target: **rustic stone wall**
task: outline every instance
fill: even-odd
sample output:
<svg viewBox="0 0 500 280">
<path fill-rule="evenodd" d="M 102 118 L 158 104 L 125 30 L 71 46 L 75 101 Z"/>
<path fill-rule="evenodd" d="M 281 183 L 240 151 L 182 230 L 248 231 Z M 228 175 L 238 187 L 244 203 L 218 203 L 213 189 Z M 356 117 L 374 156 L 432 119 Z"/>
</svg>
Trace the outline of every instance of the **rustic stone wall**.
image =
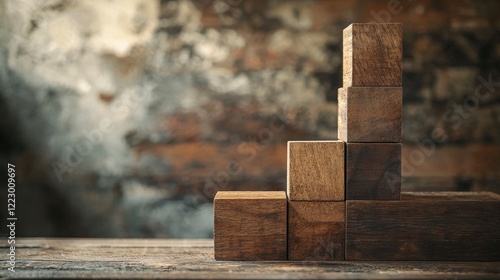
<svg viewBox="0 0 500 280">
<path fill-rule="evenodd" d="M 498 1 L 314 1 L 238 0 L 180 1 L 116 0 L 73 1 L 69 0 L 31 1 L 0 0 L 0 157 L 3 162 L 16 163 L 18 170 L 18 192 L 19 234 L 27 236 L 176 237 L 206 237 L 212 234 L 212 198 L 217 190 L 284 190 L 286 175 L 286 140 L 336 139 L 337 115 L 336 89 L 342 85 L 342 29 L 352 22 L 402 22 L 404 26 L 404 114 L 403 190 L 492 190 L 500 193 L 500 72 L 500 20 L 496 14 L 500 7 Z"/>
</svg>

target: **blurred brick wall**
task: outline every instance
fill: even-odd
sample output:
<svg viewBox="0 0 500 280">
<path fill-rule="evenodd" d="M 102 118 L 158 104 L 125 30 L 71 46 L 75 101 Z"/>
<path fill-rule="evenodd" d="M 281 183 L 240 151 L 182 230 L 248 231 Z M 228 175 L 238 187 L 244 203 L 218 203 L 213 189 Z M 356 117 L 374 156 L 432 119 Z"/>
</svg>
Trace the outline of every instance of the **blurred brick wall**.
<svg viewBox="0 0 500 280">
<path fill-rule="evenodd" d="M 353 22 L 402 22 L 404 27 L 404 109 L 403 190 L 489 190 L 500 192 L 500 36 L 499 1 L 249 1 L 235 0 L 146 2 L 130 0 L 124 9 L 120 1 L 112 1 L 95 7 L 72 1 L 49 1 L 43 7 L 2 1 L 7 23 L 1 46 L 3 59 L 1 99 L 2 125 L 2 159 L 19 165 L 19 207 L 23 217 L 21 232 L 26 235 L 146 237 L 205 237 L 211 234 L 211 200 L 217 190 L 284 190 L 286 182 L 286 140 L 336 139 L 337 115 L 336 89 L 342 85 L 342 29 Z M 100 15 L 101 11 L 117 11 L 117 22 Z M 56 35 L 50 35 L 51 23 L 59 29 Z M 121 26 L 122 20 L 127 20 L 124 29 L 108 27 Z M 90 23 L 93 17 L 101 19 L 102 23 Z"/>
</svg>

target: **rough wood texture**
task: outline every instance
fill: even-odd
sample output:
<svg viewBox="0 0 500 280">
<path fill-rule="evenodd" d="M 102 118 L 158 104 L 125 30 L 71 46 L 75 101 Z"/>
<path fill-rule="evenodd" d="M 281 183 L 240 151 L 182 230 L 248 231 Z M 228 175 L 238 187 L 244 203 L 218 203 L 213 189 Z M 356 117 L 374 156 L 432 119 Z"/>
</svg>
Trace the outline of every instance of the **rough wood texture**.
<svg viewBox="0 0 500 280">
<path fill-rule="evenodd" d="M 333 260 L 344 260 L 345 224 L 345 202 L 330 202 L 322 201 L 318 202 L 298 201 L 289 201 L 288 206 L 288 260 L 306 260 L 310 261 Z"/>
<path fill-rule="evenodd" d="M 500 195 L 489 193 L 461 193 L 446 192 L 442 193 L 402 193 L 401 201 L 346 201 L 346 260 L 381 260 L 444 261 L 500 261 Z"/>
<path fill-rule="evenodd" d="M 51 278 L 67 279 L 72 278 L 143 279 L 343 279 L 347 278 L 358 279 L 490 279 L 500 277 L 500 266 L 493 262 L 325 262 L 315 263 L 293 262 L 236 262 L 215 261 L 213 257 L 213 239 L 194 239 L 190 240 L 174 239 L 76 239 L 16 238 L 16 255 L 18 255 L 15 274 L 8 273 L 4 265 L 0 271 L 0 277 L 32 279 Z M 5 237 L 0 242 L 0 251 L 6 254 L 9 246 Z"/>
<path fill-rule="evenodd" d="M 318 201 L 343 201 L 345 192 L 344 187 L 344 143 L 341 141 L 288 141 L 287 191 L 289 200 Z"/>
<path fill-rule="evenodd" d="M 346 143 L 346 200 L 396 200 L 400 199 L 401 182 L 401 153 L 402 145 L 399 143 Z"/>
<path fill-rule="evenodd" d="M 287 216 L 287 200 L 285 192 L 273 191 L 221 191 L 216 194 L 214 201 L 214 234 L 215 256 L 215 260 L 286 260 Z"/>
<path fill-rule="evenodd" d="M 365 24 L 353 23 L 343 30 L 343 87 L 371 87 L 375 86 L 386 87 L 396 87 L 402 85 L 402 24 Z"/>
<path fill-rule="evenodd" d="M 352 87 L 348 88 L 338 88 L 338 138 L 346 142 L 401 142 L 402 110 L 402 87 L 384 87 L 380 88 L 374 87 Z"/>
</svg>

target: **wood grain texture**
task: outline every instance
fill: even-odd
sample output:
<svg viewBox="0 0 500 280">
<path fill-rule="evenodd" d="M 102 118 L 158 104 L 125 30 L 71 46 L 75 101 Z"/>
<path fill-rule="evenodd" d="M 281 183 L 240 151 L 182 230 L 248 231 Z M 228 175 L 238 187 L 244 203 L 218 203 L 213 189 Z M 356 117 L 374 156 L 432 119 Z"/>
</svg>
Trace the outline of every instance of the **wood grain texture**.
<svg viewBox="0 0 500 280">
<path fill-rule="evenodd" d="M 402 145 L 399 143 L 346 143 L 346 200 L 399 200 L 401 188 L 401 155 Z"/>
<path fill-rule="evenodd" d="M 213 239 L 106 239 L 74 238 L 16 238 L 16 255 L 18 255 L 15 273 L 8 273 L 5 263 L 0 272 L 0 277 L 5 278 L 40 279 L 44 278 L 55 279 L 83 278 L 128 279 L 344 279 L 348 278 L 365 279 L 495 279 L 500 278 L 500 266 L 494 262 L 346 262 L 338 261 L 313 263 L 293 262 L 245 262 L 215 261 L 213 257 Z M 5 255 L 10 245 L 5 238 L 0 238 L 0 252 Z"/>
<path fill-rule="evenodd" d="M 378 86 L 383 87 L 396 87 L 402 85 L 402 25 L 390 23 L 376 24 L 365 24 L 353 23 L 343 30 L 343 87 L 374 87 Z"/>
<path fill-rule="evenodd" d="M 256 261 L 271 260 L 286 260 L 287 255 L 286 250 L 287 244 L 286 240 L 287 236 L 287 202 L 286 193 L 278 191 L 219 191 L 214 198 L 214 236 L 215 260 L 252 260 Z"/>
<path fill-rule="evenodd" d="M 344 185 L 344 143 L 341 141 L 288 141 L 287 189 L 288 200 L 316 201 L 343 201 L 345 192 Z"/>
<path fill-rule="evenodd" d="M 345 224 L 345 202 L 315 201 L 316 202 L 302 201 L 289 201 L 288 206 L 288 260 L 307 261 L 344 260 Z"/>
<path fill-rule="evenodd" d="M 338 88 L 338 138 L 346 142 L 401 142 L 402 120 L 402 87 L 350 87 L 348 88 Z"/>
<path fill-rule="evenodd" d="M 402 193 L 401 201 L 346 201 L 346 260 L 435 261 L 500 261 L 500 195 L 489 193 L 461 193 L 446 192 L 442 193 Z"/>
</svg>

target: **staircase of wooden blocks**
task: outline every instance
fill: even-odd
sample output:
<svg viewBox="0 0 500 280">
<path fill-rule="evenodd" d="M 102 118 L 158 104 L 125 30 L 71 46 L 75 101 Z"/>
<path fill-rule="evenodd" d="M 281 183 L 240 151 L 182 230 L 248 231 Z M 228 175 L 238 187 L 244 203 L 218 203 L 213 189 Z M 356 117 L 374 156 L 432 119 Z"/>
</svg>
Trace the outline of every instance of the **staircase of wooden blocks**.
<svg viewBox="0 0 500 280">
<path fill-rule="evenodd" d="M 280 261 L 287 260 L 323 261 L 328 260 L 419 260 L 500 261 L 500 195 L 489 193 L 401 193 L 402 57 L 402 26 L 398 24 L 351 24 L 343 32 L 343 87 L 338 90 L 338 141 L 288 141 L 287 192 L 253 192 L 219 191 L 214 200 L 214 243 L 216 260 Z"/>
</svg>

